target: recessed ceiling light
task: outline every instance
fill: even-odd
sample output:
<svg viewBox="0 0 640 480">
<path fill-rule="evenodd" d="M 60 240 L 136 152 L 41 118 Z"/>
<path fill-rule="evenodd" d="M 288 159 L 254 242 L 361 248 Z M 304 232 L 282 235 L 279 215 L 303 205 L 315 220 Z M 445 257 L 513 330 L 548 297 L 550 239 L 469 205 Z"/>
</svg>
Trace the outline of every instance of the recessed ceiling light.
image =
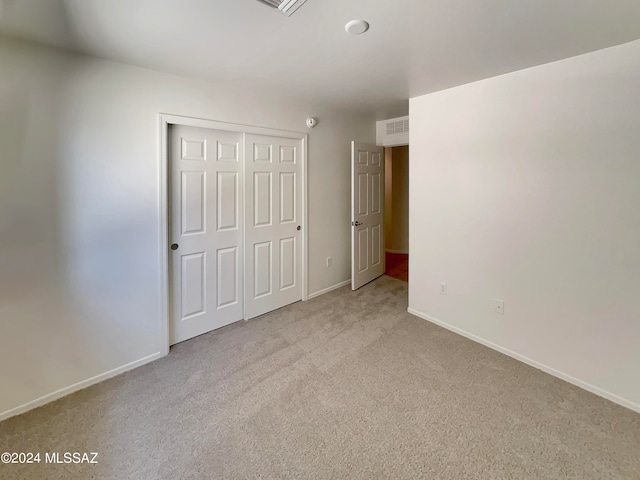
<svg viewBox="0 0 640 480">
<path fill-rule="evenodd" d="M 353 35 L 359 35 L 366 32 L 369 28 L 369 23 L 363 20 L 353 20 L 348 22 L 345 26 L 345 30 L 349 33 Z"/>
</svg>

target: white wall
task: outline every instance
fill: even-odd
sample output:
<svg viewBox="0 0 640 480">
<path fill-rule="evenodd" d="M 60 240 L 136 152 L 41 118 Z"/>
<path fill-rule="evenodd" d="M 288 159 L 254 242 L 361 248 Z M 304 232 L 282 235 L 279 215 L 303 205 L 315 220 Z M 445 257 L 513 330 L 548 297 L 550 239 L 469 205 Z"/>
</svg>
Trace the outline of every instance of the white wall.
<svg viewBox="0 0 640 480">
<path fill-rule="evenodd" d="M 350 139 L 374 143 L 375 119 L 327 109 L 299 99 L 282 101 L 265 93 L 240 91 L 229 85 L 215 85 L 105 61 L 85 57 L 0 38 L 0 282 L 0 419 L 23 404 L 135 362 L 149 360 L 161 352 L 159 233 L 159 112 L 282 129 L 309 132 L 309 294 L 349 279 L 350 275 Z M 318 116 L 318 127 L 308 131 L 303 122 L 308 115 Z M 333 267 L 325 267 L 326 256 L 333 256 Z"/>
<path fill-rule="evenodd" d="M 412 131 L 410 149 L 410 264 L 409 309 L 498 347 L 640 412 L 640 108 L 640 41 L 635 42 L 410 100 Z M 493 313 L 493 298 L 505 300 L 505 315 Z M 448 282 L 448 295 L 438 294 L 440 281 Z"/>
</svg>

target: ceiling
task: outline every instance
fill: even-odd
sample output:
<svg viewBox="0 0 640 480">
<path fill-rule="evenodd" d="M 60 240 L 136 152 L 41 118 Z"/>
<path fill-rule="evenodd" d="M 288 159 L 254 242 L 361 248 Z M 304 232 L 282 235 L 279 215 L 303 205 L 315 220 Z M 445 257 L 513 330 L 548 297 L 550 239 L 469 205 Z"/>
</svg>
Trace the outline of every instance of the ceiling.
<svg viewBox="0 0 640 480">
<path fill-rule="evenodd" d="M 39 42 L 134 65 L 256 89 L 268 89 L 276 95 L 287 95 L 293 100 L 341 106 L 373 113 L 380 119 L 407 113 L 408 98 L 520 69 L 604 48 L 640 38 L 640 0 L 309 0 L 290 18 L 254 0 L 0 0 L 0 34 Z M 345 22 L 357 18 L 366 19 L 372 27 L 362 36 L 350 36 L 344 30 Z"/>
</svg>

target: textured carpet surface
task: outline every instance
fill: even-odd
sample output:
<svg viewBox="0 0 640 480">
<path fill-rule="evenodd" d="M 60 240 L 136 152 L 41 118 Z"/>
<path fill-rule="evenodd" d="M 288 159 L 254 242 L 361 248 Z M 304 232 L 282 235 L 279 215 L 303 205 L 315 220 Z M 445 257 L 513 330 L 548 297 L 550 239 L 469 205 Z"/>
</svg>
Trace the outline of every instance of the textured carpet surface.
<svg viewBox="0 0 640 480">
<path fill-rule="evenodd" d="M 0 479 L 81 479 L 332 478 L 453 479 L 640 479 L 640 415 L 628 410 L 411 315 L 407 313 L 407 283 L 385 276 L 355 292 L 346 287 L 304 303 L 300 302 L 248 322 L 240 322 L 180 344 L 167 357 L 0 424 L 0 452 L 98 452 L 98 464 L 62 464 L 0 465 Z"/>
</svg>

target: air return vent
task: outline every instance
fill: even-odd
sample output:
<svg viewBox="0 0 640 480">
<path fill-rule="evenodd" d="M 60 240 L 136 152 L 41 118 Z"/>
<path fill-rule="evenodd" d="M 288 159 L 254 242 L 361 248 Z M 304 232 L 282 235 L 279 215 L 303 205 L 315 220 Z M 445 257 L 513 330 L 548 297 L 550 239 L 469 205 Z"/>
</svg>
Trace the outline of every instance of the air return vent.
<svg viewBox="0 0 640 480">
<path fill-rule="evenodd" d="M 291 16 L 300 6 L 306 2 L 306 0 L 257 0 L 262 3 L 266 4 L 274 8 L 276 8 L 287 15 L 287 16 Z"/>
<path fill-rule="evenodd" d="M 390 146 L 405 145 L 409 143 L 409 117 L 400 117 L 397 118 L 380 121 L 376 123 L 376 142 L 378 146 Z"/>
<path fill-rule="evenodd" d="M 394 135 L 408 133 L 409 129 L 409 122 L 408 118 L 403 118 L 405 119 L 385 121 L 386 127 L 386 135 Z"/>
</svg>

